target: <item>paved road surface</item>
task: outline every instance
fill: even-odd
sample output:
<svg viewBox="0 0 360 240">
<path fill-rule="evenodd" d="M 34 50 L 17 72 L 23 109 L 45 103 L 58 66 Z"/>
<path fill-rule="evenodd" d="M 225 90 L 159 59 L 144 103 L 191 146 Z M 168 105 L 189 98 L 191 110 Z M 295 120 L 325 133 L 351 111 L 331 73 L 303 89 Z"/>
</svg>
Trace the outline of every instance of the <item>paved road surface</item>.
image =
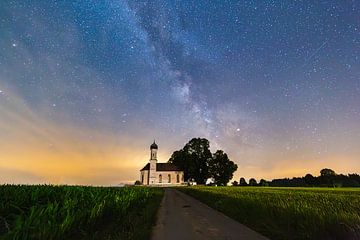
<svg viewBox="0 0 360 240">
<path fill-rule="evenodd" d="M 173 189 L 166 189 L 164 198 L 163 199 L 158 213 L 158 217 L 156 225 L 153 230 L 152 236 L 152 240 L 203 240 L 222 239 L 231 240 L 229 239 L 263 240 L 268 239 L 256 232 L 228 217 L 193 198 L 183 193 Z"/>
</svg>

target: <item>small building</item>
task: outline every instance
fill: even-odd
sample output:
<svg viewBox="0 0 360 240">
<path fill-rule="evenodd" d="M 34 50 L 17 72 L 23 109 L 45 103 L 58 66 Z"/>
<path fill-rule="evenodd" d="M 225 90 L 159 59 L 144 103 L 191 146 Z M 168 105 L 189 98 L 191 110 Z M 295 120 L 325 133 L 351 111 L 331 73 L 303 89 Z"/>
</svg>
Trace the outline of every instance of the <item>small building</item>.
<svg viewBox="0 0 360 240">
<path fill-rule="evenodd" d="M 184 183 L 184 172 L 178 167 L 171 163 L 157 163 L 157 157 L 158 145 L 154 142 L 150 147 L 150 159 L 148 163 L 140 170 L 140 180 L 143 185 L 159 185 L 163 186 L 170 185 L 180 185 Z"/>
</svg>

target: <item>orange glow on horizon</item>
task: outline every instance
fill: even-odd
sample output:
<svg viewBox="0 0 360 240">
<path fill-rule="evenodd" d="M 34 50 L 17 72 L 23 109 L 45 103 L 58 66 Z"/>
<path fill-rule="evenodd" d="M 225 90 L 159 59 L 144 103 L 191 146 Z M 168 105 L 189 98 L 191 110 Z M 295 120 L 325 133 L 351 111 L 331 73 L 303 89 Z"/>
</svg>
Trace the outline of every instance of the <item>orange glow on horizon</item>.
<svg viewBox="0 0 360 240">
<path fill-rule="evenodd" d="M 30 110 L 21 99 L 12 94 L 8 97 L 12 100 L 0 103 L 1 116 L 0 121 L 1 134 L 0 143 L 0 183 L 40 183 L 102 185 L 115 185 L 125 182 L 133 182 L 139 178 L 139 170 L 148 162 L 149 154 L 148 146 L 153 140 L 143 137 L 141 132 L 131 136 L 123 135 L 119 136 L 111 132 L 98 129 L 94 129 L 84 126 L 74 126 L 69 120 L 53 121 Z M 259 180 L 263 178 L 269 180 L 277 178 L 302 176 L 308 173 L 318 175 L 321 168 L 328 167 L 332 168 L 338 173 L 347 173 L 360 172 L 360 165 L 357 160 L 360 153 L 356 152 L 346 155 L 329 155 L 325 157 L 316 156 L 306 152 L 302 153 L 294 152 L 287 155 L 279 155 L 277 149 L 268 149 L 261 151 L 243 152 L 239 155 L 232 149 L 225 149 L 231 159 L 237 163 L 239 167 L 234 176 L 234 180 L 244 177 L 248 179 L 253 177 Z M 166 143 L 159 142 L 159 162 L 166 162 L 173 151 L 183 146 L 165 147 Z M 171 142 L 176 140 L 176 136 L 166 140 Z M 246 163 L 243 159 L 250 159 Z"/>
</svg>

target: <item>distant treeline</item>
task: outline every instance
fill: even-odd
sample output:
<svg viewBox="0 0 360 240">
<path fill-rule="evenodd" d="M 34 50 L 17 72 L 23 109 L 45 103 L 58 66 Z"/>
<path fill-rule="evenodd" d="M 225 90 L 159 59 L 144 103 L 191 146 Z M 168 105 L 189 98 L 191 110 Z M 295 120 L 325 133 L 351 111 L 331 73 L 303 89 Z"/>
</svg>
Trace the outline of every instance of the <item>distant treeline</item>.
<svg viewBox="0 0 360 240">
<path fill-rule="evenodd" d="M 262 179 L 258 182 L 253 178 L 250 179 L 248 184 L 244 178 L 240 178 L 239 182 L 235 181 L 231 183 L 234 186 L 260 186 L 283 187 L 360 187 L 360 175 L 356 174 L 351 174 L 345 175 L 341 174 L 337 174 L 331 169 L 325 169 L 320 170 L 320 176 L 316 177 L 310 174 L 307 174 L 303 177 L 286 178 L 280 179 L 276 179 L 269 181 Z"/>
</svg>

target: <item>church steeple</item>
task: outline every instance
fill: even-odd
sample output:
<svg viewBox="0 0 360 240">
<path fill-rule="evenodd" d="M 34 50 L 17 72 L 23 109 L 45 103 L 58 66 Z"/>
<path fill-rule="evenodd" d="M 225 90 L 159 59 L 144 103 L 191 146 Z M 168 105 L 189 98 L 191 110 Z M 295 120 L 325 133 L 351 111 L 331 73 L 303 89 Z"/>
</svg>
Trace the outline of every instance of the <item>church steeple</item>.
<svg viewBox="0 0 360 240">
<path fill-rule="evenodd" d="M 151 145 L 150 147 L 151 155 L 150 160 L 157 160 L 157 154 L 158 146 L 155 142 L 155 139 L 154 141 Z"/>
<path fill-rule="evenodd" d="M 156 174 L 157 168 L 156 170 L 157 164 L 157 154 L 158 146 L 155 142 L 155 139 L 154 141 L 150 147 L 150 161 L 149 178 L 149 184 L 154 184 L 156 181 Z"/>
<path fill-rule="evenodd" d="M 155 143 L 155 139 L 154 142 L 151 144 L 150 149 L 158 149 L 158 145 Z"/>
</svg>

